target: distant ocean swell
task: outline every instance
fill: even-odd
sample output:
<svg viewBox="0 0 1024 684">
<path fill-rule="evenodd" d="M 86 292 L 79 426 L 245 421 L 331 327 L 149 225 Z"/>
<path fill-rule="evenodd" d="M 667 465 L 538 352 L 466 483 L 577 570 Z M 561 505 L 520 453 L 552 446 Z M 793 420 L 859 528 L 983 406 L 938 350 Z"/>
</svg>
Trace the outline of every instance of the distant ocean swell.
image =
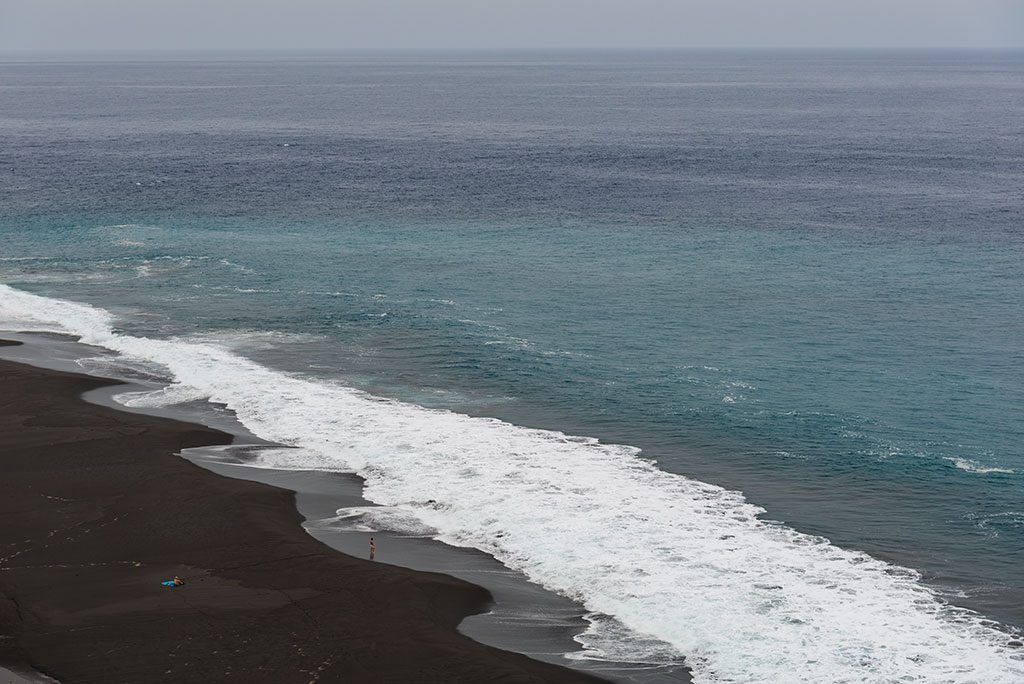
<svg viewBox="0 0 1024 684">
<path fill-rule="evenodd" d="M 1024 650 L 1008 645 L 1012 637 L 978 615 L 945 605 L 910 571 L 758 518 L 764 511 L 746 502 L 741 494 L 660 470 L 639 457 L 635 448 L 381 399 L 328 381 L 308 379 L 268 368 L 210 342 L 137 337 L 116 333 L 112 314 L 88 305 L 42 297 L 0 285 L 0 328 L 65 332 L 166 372 L 174 383 L 168 391 L 125 397 L 125 403 L 168 404 L 201 397 L 226 404 L 248 428 L 261 437 L 299 448 L 272 452 L 276 467 L 351 471 L 367 479 L 366 498 L 419 520 L 445 542 L 482 549 L 546 587 L 581 600 L 590 610 L 613 616 L 634 633 L 638 649 L 649 648 L 652 636 L 686 656 L 698 682 L 1024 682 Z M 630 636 L 622 635 L 618 646 L 628 651 Z"/>
</svg>

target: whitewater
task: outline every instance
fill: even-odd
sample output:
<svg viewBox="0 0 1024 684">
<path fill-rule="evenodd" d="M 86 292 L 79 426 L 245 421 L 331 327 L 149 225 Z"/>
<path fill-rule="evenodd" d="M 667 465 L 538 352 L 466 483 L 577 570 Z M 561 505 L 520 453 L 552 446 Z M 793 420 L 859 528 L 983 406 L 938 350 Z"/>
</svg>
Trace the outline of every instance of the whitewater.
<svg viewBox="0 0 1024 684">
<path fill-rule="evenodd" d="M 366 479 L 365 498 L 428 526 L 442 542 L 484 550 L 545 587 L 580 601 L 589 610 L 611 616 L 638 635 L 638 644 L 660 639 L 686 657 L 697 682 L 1024 682 L 1024 650 L 1009 645 L 1013 637 L 979 615 L 946 604 L 913 572 L 762 518 L 764 510 L 746 501 L 741 493 L 662 471 L 635 448 L 380 398 L 331 382 L 272 369 L 209 341 L 188 338 L 154 339 L 118 333 L 115 315 L 91 305 L 38 296 L 0 284 L 0 327 L 10 330 L 66 333 L 165 372 L 171 383 L 165 390 L 123 397 L 127 404 L 158 406 L 199 399 L 226 405 L 251 432 L 291 448 L 274 451 L 274 467 L 352 472 Z"/>
</svg>

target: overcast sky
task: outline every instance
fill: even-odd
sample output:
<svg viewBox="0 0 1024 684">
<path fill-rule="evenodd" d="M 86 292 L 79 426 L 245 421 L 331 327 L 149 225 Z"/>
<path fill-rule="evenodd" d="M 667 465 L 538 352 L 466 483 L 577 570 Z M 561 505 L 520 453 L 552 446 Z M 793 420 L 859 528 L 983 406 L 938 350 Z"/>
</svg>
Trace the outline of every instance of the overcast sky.
<svg viewBox="0 0 1024 684">
<path fill-rule="evenodd" d="M 1024 47 L 1024 0 L 0 0 L 0 49 L 203 49 L 303 48 L 660 47 L 759 46 Z"/>
</svg>

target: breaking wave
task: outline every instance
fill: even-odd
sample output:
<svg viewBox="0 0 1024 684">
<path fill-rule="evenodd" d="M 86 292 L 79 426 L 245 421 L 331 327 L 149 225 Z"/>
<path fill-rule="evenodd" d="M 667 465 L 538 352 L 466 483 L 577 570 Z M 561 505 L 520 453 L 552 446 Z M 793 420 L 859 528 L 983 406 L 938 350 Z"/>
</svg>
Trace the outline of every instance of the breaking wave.
<svg viewBox="0 0 1024 684">
<path fill-rule="evenodd" d="M 292 447 L 292 466 L 359 473 L 366 481 L 365 498 L 388 509 L 358 512 L 360 516 L 387 515 L 435 530 L 440 540 L 486 551 L 540 584 L 578 600 L 597 615 L 614 617 L 616 658 L 648 660 L 653 644 L 685 655 L 697 682 L 1024 682 L 1024 650 L 1010 646 L 1010 636 L 974 613 L 944 604 L 915 573 L 761 518 L 763 510 L 747 502 L 740 493 L 656 469 L 636 448 L 377 398 L 344 386 L 271 369 L 213 342 L 137 337 L 117 332 L 112 314 L 87 305 L 36 296 L 0 284 L 0 326 L 10 329 L 66 332 L 135 360 L 162 367 L 174 381 L 170 388 L 131 400 L 152 406 L 201 397 L 229 406 L 247 428 L 262 438 Z M 593 650 L 607 653 L 611 642 Z"/>
</svg>

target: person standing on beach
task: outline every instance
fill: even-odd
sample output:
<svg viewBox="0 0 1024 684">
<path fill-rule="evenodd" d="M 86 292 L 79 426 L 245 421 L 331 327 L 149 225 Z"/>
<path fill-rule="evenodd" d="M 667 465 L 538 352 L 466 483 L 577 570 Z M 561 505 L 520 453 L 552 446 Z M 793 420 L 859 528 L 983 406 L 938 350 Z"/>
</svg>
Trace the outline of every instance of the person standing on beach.
<svg viewBox="0 0 1024 684">
<path fill-rule="evenodd" d="M 375 560 L 376 544 L 374 538 L 370 536 L 369 545 L 370 550 L 369 555 L 369 560 Z"/>
</svg>

